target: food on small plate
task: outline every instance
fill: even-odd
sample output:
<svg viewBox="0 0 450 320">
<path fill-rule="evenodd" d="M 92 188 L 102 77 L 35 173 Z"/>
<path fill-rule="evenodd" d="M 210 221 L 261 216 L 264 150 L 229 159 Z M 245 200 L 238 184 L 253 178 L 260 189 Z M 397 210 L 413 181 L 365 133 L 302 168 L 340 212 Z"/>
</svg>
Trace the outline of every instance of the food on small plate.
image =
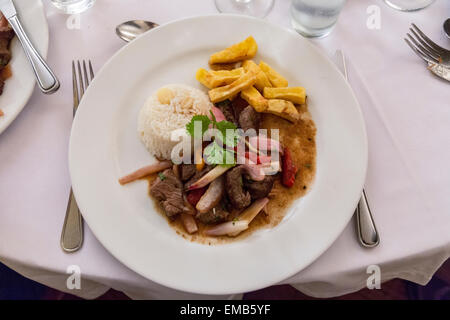
<svg viewBox="0 0 450 320">
<path fill-rule="evenodd" d="M 231 46 L 219 52 L 212 54 L 209 61 L 210 64 L 221 64 L 225 63 L 227 64 L 245 60 L 250 59 L 254 57 L 257 51 L 257 44 L 253 37 L 249 36 L 248 38 L 241 42 Z"/>
<path fill-rule="evenodd" d="M 8 22 L 6 18 L 0 12 L 0 96 L 3 92 L 4 87 L 5 83 L 5 80 L 9 78 L 12 74 L 9 65 L 11 58 L 10 44 L 15 34 Z"/>
<path fill-rule="evenodd" d="M 306 106 L 306 90 L 301 87 L 287 87 L 289 82 L 264 62 L 257 63 L 252 60 L 257 50 L 257 45 L 252 36 L 244 41 L 212 55 L 209 64 L 233 66 L 228 69 L 216 70 L 198 69 L 195 78 L 209 91 L 205 92 L 182 84 L 165 85 L 154 92 L 141 109 L 138 120 L 138 133 L 148 152 L 159 160 L 119 178 L 119 183 L 123 185 L 139 179 L 147 179 L 149 183 L 149 194 L 170 224 L 184 238 L 207 244 L 219 243 L 243 238 L 259 228 L 276 226 L 282 219 L 290 204 L 309 190 L 315 174 L 315 126 Z M 173 139 L 172 132 L 177 132 L 180 139 Z"/>
</svg>

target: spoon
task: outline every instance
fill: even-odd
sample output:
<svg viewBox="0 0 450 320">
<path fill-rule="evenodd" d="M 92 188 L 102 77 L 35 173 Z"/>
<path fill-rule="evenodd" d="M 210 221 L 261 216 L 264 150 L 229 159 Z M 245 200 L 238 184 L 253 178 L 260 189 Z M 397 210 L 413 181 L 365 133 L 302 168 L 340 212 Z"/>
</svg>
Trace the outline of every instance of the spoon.
<svg viewBox="0 0 450 320">
<path fill-rule="evenodd" d="M 450 18 L 445 21 L 443 26 L 445 34 L 446 34 L 449 39 L 450 37 Z"/>
<path fill-rule="evenodd" d="M 128 21 L 121 24 L 116 27 L 116 33 L 123 41 L 129 42 L 133 40 L 140 35 L 160 25 L 149 21 L 139 20 L 131 20 L 133 21 Z"/>
</svg>

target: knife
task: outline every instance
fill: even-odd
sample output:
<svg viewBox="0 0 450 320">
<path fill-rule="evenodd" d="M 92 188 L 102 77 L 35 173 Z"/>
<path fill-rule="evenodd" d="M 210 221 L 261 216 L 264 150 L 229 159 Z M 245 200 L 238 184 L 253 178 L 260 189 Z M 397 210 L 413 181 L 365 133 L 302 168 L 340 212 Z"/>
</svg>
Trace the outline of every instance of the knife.
<svg viewBox="0 0 450 320">
<path fill-rule="evenodd" d="M 0 10 L 8 21 L 14 31 L 20 42 L 32 67 L 37 80 L 38 85 L 42 92 L 49 94 L 58 90 L 60 85 L 58 80 L 52 71 L 35 48 L 24 31 L 18 17 L 14 4 L 12 0 L 0 0 Z"/>
<path fill-rule="evenodd" d="M 427 69 L 431 71 L 431 72 L 445 80 L 450 81 L 450 68 L 448 68 L 440 64 L 430 63 L 429 61 Z"/>
<path fill-rule="evenodd" d="M 372 216 L 367 197 L 365 190 L 363 190 L 361 197 L 355 210 L 357 231 L 359 241 L 362 246 L 369 248 L 376 247 L 380 242 L 379 235 Z M 343 75 L 347 82 L 348 81 L 348 77 L 345 58 L 344 54 L 341 50 L 337 50 L 335 56 L 336 65 Z"/>
</svg>

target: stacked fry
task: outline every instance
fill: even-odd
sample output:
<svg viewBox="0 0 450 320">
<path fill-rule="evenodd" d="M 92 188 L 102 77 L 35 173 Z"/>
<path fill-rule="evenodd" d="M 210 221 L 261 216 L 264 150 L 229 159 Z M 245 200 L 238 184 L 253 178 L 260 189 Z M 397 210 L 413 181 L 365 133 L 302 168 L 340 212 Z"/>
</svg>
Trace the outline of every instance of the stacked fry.
<svg viewBox="0 0 450 320">
<path fill-rule="evenodd" d="M 258 65 L 252 59 L 256 55 L 258 46 L 254 38 L 251 36 L 243 41 L 211 55 L 209 63 L 212 70 L 208 70 L 201 68 L 196 72 L 196 79 L 209 89 L 209 95 L 210 99 L 214 104 L 226 100 L 232 100 L 239 95 L 251 105 L 257 112 L 270 113 L 279 116 L 292 122 L 296 122 L 300 116 L 296 106 L 306 103 L 306 90 L 302 87 L 288 87 L 288 81 L 270 66 L 262 60 Z"/>
</svg>

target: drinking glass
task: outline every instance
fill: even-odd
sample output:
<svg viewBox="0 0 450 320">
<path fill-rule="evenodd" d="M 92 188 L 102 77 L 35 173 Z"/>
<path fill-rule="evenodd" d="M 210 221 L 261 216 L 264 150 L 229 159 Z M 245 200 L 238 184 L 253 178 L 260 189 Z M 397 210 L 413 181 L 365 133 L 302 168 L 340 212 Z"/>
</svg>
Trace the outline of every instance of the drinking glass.
<svg viewBox="0 0 450 320">
<path fill-rule="evenodd" d="M 393 8 L 398 10 L 405 11 L 414 11 L 422 9 L 428 6 L 434 2 L 434 0 L 384 0 L 386 4 L 387 4 Z"/>
<path fill-rule="evenodd" d="M 275 0 L 215 0 L 215 5 L 219 12 L 226 13 L 231 13 L 248 15 L 261 18 L 264 17 L 269 13 L 273 6 Z"/>
<path fill-rule="evenodd" d="M 301 34 L 307 37 L 323 37 L 329 34 L 337 21 L 339 14 L 344 5 L 346 0 L 293 0 L 291 7 L 291 24 L 294 29 Z"/>
<path fill-rule="evenodd" d="M 95 1 L 96 0 L 51 0 L 54 6 L 68 14 L 75 14 L 80 13 L 86 10 L 94 5 Z"/>
</svg>

